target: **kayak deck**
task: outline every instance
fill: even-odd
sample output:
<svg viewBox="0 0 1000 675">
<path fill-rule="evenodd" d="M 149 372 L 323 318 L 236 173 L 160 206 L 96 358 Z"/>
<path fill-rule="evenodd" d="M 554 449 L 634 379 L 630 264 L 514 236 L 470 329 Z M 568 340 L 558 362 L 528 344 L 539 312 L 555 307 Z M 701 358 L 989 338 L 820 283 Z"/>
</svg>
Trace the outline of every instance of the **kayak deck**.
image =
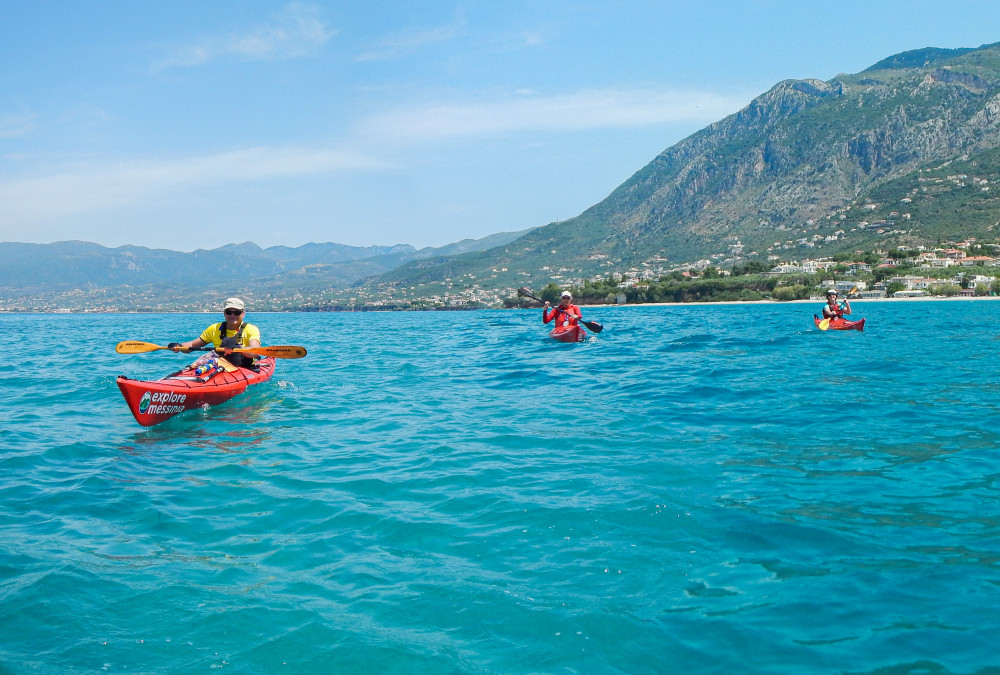
<svg viewBox="0 0 1000 675">
<path fill-rule="evenodd" d="M 274 358 L 263 358 L 258 361 L 256 370 L 239 367 L 229 372 L 221 371 L 207 377 L 195 375 L 192 365 L 158 380 L 135 380 L 119 375 L 116 382 L 133 416 L 140 425 L 148 427 L 158 424 L 175 415 L 188 410 L 218 405 L 245 391 L 249 386 L 270 380 L 276 364 Z"/>
</svg>

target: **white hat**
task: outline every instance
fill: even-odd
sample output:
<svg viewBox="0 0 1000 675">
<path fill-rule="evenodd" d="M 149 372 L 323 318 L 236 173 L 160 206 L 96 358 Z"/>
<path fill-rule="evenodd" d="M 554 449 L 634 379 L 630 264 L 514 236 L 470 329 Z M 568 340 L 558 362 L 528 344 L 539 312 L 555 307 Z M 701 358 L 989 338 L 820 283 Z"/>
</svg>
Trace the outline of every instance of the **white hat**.
<svg viewBox="0 0 1000 675">
<path fill-rule="evenodd" d="M 831 294 L 835 295 L 839 295 L 838 294 L 837 290 L 833 289 L 829 289 L 826 291 L 826 295 L 831 295 Z"/>
<path fill-rule="evenodd" d="M 572 298 L 572 296 L 570 292 L 568 291 L 563 291 L 560 296 L 561 298 L 565 297 Z"/>
<path fill-rule="evenodd" d="M 232 308 L 238 309 L 242 311 L 244 310 L 244 303 L 241 299 L 233 297 L 226 300 L 224 306 L 224 310 Z"/>
</svg>

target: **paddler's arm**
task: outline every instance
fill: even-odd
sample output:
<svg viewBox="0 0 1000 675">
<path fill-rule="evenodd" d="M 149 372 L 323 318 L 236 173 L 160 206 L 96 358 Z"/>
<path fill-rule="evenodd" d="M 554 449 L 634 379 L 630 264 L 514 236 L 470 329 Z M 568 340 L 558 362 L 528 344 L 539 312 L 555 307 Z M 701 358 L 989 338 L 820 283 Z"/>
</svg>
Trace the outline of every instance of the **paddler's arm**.
<svg viewBox="0 0 1000 675">
<path fill-rule="evenodd" d="M 849 302 L 850 301 L 845 298 L 843 308 L 843 314 L 848 315 L 852 314 L 851 307 Z"/>
<path fill-rule="evenodd" d="M 249 324 L 246 325 L 247 330 L 245 335 L 246 339 L 246 348 L 255 348 L 261 346 L 260 337 L 260 333 L 256 326 Z M 256 359 L 256 355 L 247 354 L 246 356 L 254 356 Z"/>
<path fill-rule="evenodd" d="M 556 312 L 554 310 L 550 316 L 549 311 L 551 308 L 549 301 L 545 301 L 543 309 L 543 323 L 548 323 L 556 316 Z"/>
</svg>

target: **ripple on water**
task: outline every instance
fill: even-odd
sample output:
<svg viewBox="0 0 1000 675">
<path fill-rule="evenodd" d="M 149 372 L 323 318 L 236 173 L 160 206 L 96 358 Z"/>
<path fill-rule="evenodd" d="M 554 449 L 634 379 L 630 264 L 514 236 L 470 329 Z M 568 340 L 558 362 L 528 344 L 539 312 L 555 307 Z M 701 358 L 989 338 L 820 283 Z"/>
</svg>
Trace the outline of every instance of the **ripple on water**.
<svg viewBox="0 0 1000 675">
<path fill-rule="evenodd" d="M 257 321 L 277 343 L 307 343 L 308 358 L 281 362 L 274 379 L 218 407 L 186 413 L 150 430 L 138 427 L 119 398 L 114 376 L 156 377 L 178 365 L 174 354 L 116 355 L 112 344 L 140 334 L 162 344 L 201 326 L 205 316 L 70 315 L 64 318 L 91 347 L 75 355 L 38 353 L 9 367 L 0 392 L 6 415 L 0 441 L 0 670 L 183 672 L 211 667 L 264 672 L 909 672 L 916 668 L 970 673 L 1000 666 L 993 647 L 998 626 L 987 604 L 1000 582 L 996 455 L 1000 407 L 994 402 L 993 303 L 922 303 L 925 331 L 916 331 L 906 303 L 857 303 L 854 312 L 869 319 L 865 333 L 822 333 L 811 328 L 812 305 L 589 308 L 586 314 L 608 328 L 586 344 L 562 345 L 549 340 L 536 312 L 262 315 Z M 45 326 L 45 317 L 0 315 L 0 345 L 9 347 Z"/>
</svg>

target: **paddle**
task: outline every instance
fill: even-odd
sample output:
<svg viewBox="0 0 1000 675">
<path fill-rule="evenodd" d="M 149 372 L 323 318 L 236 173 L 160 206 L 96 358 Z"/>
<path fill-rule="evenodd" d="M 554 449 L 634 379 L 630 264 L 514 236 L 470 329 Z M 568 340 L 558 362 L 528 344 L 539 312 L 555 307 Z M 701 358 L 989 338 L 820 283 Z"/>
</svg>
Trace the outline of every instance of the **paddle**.
<svg viewBox="0 0 1000 675">
<path fill-rule="evenodd" d="M 115 348 L 116 352 L 123 354 L 131 354 L 146 353 L 161 350 L 169 350 L 171 347 L 158 345 L 153 343 L 133 340 L 129 341 L 123 341 L 117 344 Z M 214 347 L 203 347 L 196 349 L 192 348 L 191 351 L 212 351 Z"/>
<path fill-rule="evenodd" d="M 824 318 L 818 325 L 819 329 L 824 331 L 828 329 L 831 322 L 832 318 Z M 857 291 L 857 286 L 853 286 L 846 295 L 849 295 Z M 846 298 L 842 301 L 837 304 L 842 310 L 847 299 Z"/>
<path fill-rule="evenodd" d="M 304 347 L 296 346 L 263 346 L 254 348 L 235 348 L 232 352 L 249 353 L 276 358 L 298 359 L 306 356 L 307 351 Z M 146 353 L 161 350 L 170 350 L 170 347 L 147 342 L 131 340 L 121 342 L 116 345 L 116 352 L 123 354 L 131 354 Z M 189 348 L 189 351 L 212 351 L 223 352 L 210 346 L 198 348 Z"/>
<path fill-rule="evenodd" d="M 275 358 L 297 359 L 306 356 L 307 351 L 304 347 L 298 346 L 262 346 L 254 348 L 239 348 L 231 350 L 234 352 L 242 352 Z"/>
<path fill-rule="evenodd" d="M 604 328 L 603 325 L 597 322 L 580 319 L 579 322 L 596 334 L 601 332 Z M 531 291 L 526 287 L 522 287 L 517 291 L 519 295 L 522 295 L 543 303 L 544 301 L 533 295 Z"/>
</svg>

